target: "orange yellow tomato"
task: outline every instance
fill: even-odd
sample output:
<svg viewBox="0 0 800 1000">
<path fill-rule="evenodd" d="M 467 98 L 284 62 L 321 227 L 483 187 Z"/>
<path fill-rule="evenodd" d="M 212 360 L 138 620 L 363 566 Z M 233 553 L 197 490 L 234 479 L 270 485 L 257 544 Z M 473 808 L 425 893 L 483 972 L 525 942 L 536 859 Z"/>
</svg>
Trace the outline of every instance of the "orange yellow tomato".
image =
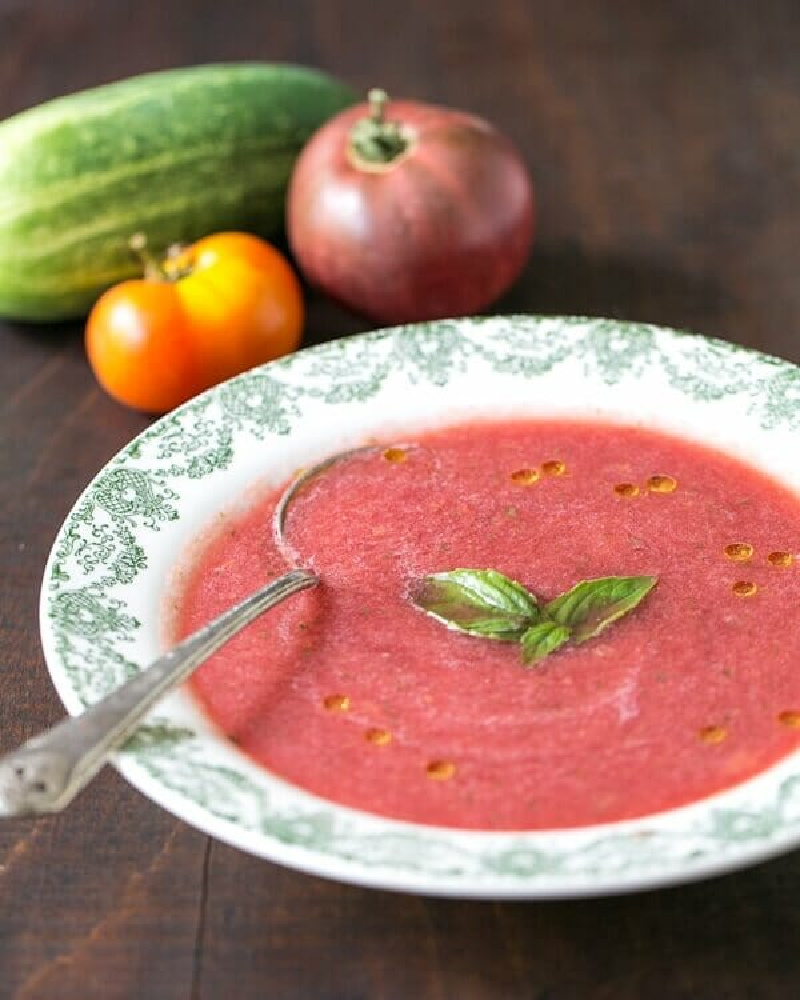
<svg viewBox="0 0 800 1000">
<path fill-rule="evenodd" d="M 126 281 L 108 290 L 96 303 L 87 321 L 85 344 L 90 365 L 103 388 L 121 403 L 149 412 L 164 413 L 203 390 L 245 370 L 293 351 L 300 343 L 305 312 L 299 280 L 282 254 L 262 239 L 243 233 L 222 233 L 207 237 L 157 263 L 150 258 L 144 278 Z"/>
</svg>

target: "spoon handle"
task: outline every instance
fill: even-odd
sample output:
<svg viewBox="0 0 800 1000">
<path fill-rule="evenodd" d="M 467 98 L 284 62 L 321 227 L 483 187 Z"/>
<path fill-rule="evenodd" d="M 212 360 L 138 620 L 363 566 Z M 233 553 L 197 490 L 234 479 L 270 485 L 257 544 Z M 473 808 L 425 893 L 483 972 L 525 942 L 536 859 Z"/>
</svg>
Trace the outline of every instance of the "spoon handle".
<svg viewBox="0 0 800 1000">
<path fill-rule="evenodd" d="M 293 594 L 318 584 L 318 578 L 308 571 L 298 569 L 288 572 L 226 611 L 211 623 L 191 635 L 113 692 L 75 717 L 67 718 L 0 759 L 0 816 L 21 816 L 57 812 L 64 808 L 105 763 L 107 756 L 127 738 L 140 720 L 161 697 L 188 677 L 195 668 L 255 618 Z"/>
</svg>

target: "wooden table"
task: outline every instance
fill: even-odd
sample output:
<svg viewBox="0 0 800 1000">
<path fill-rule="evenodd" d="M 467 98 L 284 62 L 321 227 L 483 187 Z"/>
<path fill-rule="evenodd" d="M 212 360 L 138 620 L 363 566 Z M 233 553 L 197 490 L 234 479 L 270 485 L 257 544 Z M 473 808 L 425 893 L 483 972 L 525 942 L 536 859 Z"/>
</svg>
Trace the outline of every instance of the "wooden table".
<svg viewBox="0 0 800 1000">
<path fill-rule="evenodd" d="M 393 7 L 379 2 L 200 0 L 166 3 L 153 0 L 0 0 L 0 117 L 58 94 L 146 70 L 205 61 L 248 58 L 289 60 L 322 66 L 364 88 L 379 83 L 392 93 L 454 104 L 487 116 L 518 140 L 536 181 L 541 201 L 540 236 L 529 268 L 497 310 L 602 314 L 692 328 L 800 361 L 800 290 L 797 255 L 800 232 L 800 7 L 795 0 L 681 2 L 474 0 L 408 0 Z M 800 995 L 800 852 L 712 882 L 635 896 L 578 902 L 498 904 L 432 900 L 358 889 L 283 870 L 215 842 L 156 808 L 112 773 L 104 773 L 64 816 L 0 825 L 0 998 L 53 1000 L 135 998 L 314 998 L 405 1000 L 710 998 L 776 1000 Z M 0 323 L 0 552 L 0 742 L 9 748 L 56 719 L 61 711 L 41 658 L 37 619 L 38 588 L 47 553 L 58 526 L 84 484 L 147 420 L 114 404 L 97 388 L 83 358 L 80 326 L 34 327 Z M 316 341 L 365 329 L 366 323 L 314 299 L 307 336 Z"/>
</svg>

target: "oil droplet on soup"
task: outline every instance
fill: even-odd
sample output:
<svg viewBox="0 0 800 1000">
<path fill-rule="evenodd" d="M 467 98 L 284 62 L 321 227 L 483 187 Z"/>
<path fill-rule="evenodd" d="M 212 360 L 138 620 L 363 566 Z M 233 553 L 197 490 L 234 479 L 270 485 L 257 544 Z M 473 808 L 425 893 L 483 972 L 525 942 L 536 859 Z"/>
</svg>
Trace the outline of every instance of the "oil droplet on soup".
<svg viewBox="0 0 800 1000">
<path fill-rule="evenodd" d="M 404 462 L 407 457 L 405 450 L 398 448 L 388 448 L 383 452 L 383 456 L 386 461 L 397 464 Z"/>
<path fill-rule="evenodd" d="M 714 745 L 723 742 L 727 736 L 727 731 L 725 727 L 718 725 L 710 725 L 700 730 L 699 735 L 701 741 L 708 745 Z"/>
<path fill-rule="evenodd" d="M 796 729 L 800 729 L 800 711 L 792 710 L 788 710 L 780 713 L 777 720 L 783 725 L 789 728 Z"/>
<path fill-rule="evenodd" d="M 324 697 L 323 704 L 326 710 L 333 712 L 346 712 L 350 706 L 350 699 L 347 695 L 339 694 L 333 694 Z"/>
<path fill-rule="evenodd" d="M 758 590 L 758 585 L 752 581 L 738 580 L 732 586 L 732 590 L 735 595 L 739 597 L 749 597 L 755 595 Z"/>
<path fill-rule="evenodd" d="M 376 727 L 368 729 L 365 733 L 365 739 L 372 744 L 378 746 L 386 745 L 391 742 L 392 737 L 390 731 Z"/>
<path fill-rule="evenodd" d="M 542 464 L 542 471 L 546 476 L 555 477 L 561 476 L 565 474 L 567 470 L 566 465 L 563 461 L 557 460 L 548 460 Z"/>
<path fill-rule="evenodd" d="M 746 561 L 752 558 L 754 550 L 752 545 L 744 542 L 735 542 L 727 545 L 724 550 L 726 557 L 733 561 Z"/>
<path fill-rule="evenodd" d="M 640 489 L 636 484 L 630 483 L 621 483 L 614 486 L 614 492 L 623 497 L 634 497 L 639 495 Z"/>
<path fill-rule="evenodd" d="M 511 481 L 517 485 L 525 486 L 534 484 L 539 478 L 539 473 L 535 468 L 521 468 L 511 473 Z"/>
<path fill-rule="evenodd" d="M 661 493 L 669 493 L 674 492 L 677 488 L 677 480 L 673 477 L 668 475 L 658 474 L 650 477 L 647 482 L 647 487 L 650 492 Z"/>
<path fill-rule="evenodd" d="M 783 568 L 789 567 L 793 561 L 793 556 L 790 552 L 784 551 L 773 551 L 767 557 L 770 564 L 776 567 Z"/>
<path fill-rule="evenodd" d="M 426 768 L 426 775 L 433 780 L 448 780 L 454 776 L 456 768 L 452 762 L 445 760 L 436 760 L 429 763 Z"/>
</svg>

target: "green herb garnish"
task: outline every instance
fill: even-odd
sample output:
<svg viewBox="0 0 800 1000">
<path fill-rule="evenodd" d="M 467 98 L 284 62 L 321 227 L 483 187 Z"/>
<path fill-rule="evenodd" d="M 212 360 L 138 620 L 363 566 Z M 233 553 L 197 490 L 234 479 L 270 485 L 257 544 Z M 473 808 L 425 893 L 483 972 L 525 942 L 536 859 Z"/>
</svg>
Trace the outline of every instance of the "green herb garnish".
<svg viewBox="0 0 800 1000">
<path fill-rule="evenodd" d="M 535 665 L 567 643 L 580 644 L 594 637 L 635 608 L 658 582 L 654 576 L 610 577 L 582 581 L 568 591 L 542 606 L 534 595 L 517 582 L 494 570 L 459 569 L 426 576 L 411 590 L 411 601 L 420 609 L 451 629 L 475 636 L 520 644 L 525 666 Z"/>
<path fill-rule="evenodd" d="M 527 629 L 541 617 L 541 610 L 535 597 L 518 583 L 493 570 L 471 570 L 467 569 L 435 574 L 425 577 L 412 595 L 413 602 L 424 611 L 450 628 L 473 635 L 504 641 L 519 641 Z"/>
<path fill-rule="evenodd" d="M 550 620 L 543 620 L 529 628 L 520 639 L 523 663 L 527 666 L 532 665 L 543 659 L 569 641 L 572 636 L 572 632 L 570 628 Z"/>
<path fill-rule="evenodd" d="M 615 621 L 636 607 L 657 582 L 655 577 L 643 576 L 639 577 L 612 577 L 583 581 L 548 604 L 544 610 L 547 617 L 572 629 L 572 641 L 581 643 L 597 635 Z"/>
</svg>

